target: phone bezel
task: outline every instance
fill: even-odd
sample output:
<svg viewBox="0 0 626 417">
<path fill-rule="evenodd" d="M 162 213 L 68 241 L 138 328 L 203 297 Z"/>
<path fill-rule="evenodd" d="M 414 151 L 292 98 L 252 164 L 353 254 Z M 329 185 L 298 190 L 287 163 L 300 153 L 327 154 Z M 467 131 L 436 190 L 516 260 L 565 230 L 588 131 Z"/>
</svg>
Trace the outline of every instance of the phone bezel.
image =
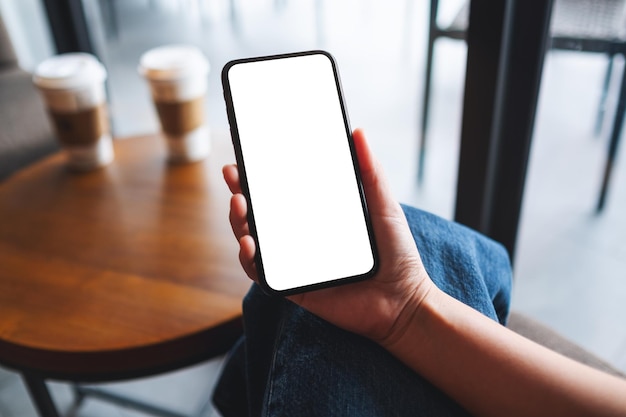
<svg viewBox="0 0 626 417">
<path fill-rule="evenodd" d="M 225 64 L 221 74 L 224 97 L 234 151 L 239 170 L 241 188 L 248 204 L 248 223 L 251 235 L 256 243 L 255 263 L 260 285 L 268 294 L 284 296 L 361 281 L 370 278 L 377 272 L 379 264 L 378 252 L 369 210 L 367 206 L 365 194 L 363 188 L 359 165 L 352 137 L 352 133 L 346 109 L 344 96 L 335 59 L 329 52 L 321 50 L 312 50 L 308 51 L 253 57 L 233 60 Z M 263 266 L 262 248 L 259 247 L 254 212 L 254 205 L 250 196 L 246 171 L 236 119 L 228 74 L 231 68 L 237 65 L 254 62 L 298 57 L 310 55 L 323 55 L 330 61 L 332 68 L 343 120 L 346 136 L 349 146 L 353 168 L 356 179 L 371 250 L 372 250 L 373 266 L 368 272 L 354 276 L 343 277 L 317 283 L 280 290 L 271 287 L 266 279 Z"/>
</svg>

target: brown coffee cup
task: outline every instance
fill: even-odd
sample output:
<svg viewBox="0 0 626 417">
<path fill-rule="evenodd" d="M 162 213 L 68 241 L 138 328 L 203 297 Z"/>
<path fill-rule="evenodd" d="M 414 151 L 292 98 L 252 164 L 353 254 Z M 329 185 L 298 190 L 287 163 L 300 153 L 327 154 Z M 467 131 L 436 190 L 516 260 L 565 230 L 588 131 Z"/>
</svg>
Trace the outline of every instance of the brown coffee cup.
<svg viewBox="0 0 626 417">
<path fill-rule="evenodd" d="M 209 63 L 202 53 L 198 48 L 187 45 L 167 45 L 150 50 L 143 54 L 140 60 L 139 71 L 149 82 L 153 100 L 159 117 L 160 124 L 168 146 L 168 159 L 172 162 L 193 162 L 204 158 L 210 153 L 210 133 L 206 122 L 205 111 L 205 98 L 207 87 L 207 76 L 209 72 Z"/>
<path fill-rule="evenodd" d="M 108 120 L 105 87 L 106 71 L 100 62 L 92 55 L 83 53 L 70 53 L 55 56 L 42 62 L 35 70 L 33 81 L 38 88 L 46 105 L 51 123 L 58 139 L 67 154 L 68 164 L 72 169 L 83 171 L 91 170 L 105 165 L 113 161 L 113 149 Z"/>
</svg>

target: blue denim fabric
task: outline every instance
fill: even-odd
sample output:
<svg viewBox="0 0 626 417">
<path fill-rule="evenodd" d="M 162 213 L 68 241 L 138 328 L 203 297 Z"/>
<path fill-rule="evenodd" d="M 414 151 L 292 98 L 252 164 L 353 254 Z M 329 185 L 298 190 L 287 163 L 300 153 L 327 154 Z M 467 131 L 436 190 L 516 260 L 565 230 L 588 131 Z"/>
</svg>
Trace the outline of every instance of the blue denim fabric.
<svg viewBox="0 0 626 417">
<path fill-rule="evenodd" d="M 267 296 L 254 284 L 244 301 L 244 336 L 231 351 L 213 396 L 214 403 L 224 416 L 379 416 L 468 416 L 466 412 L 446 395 L 370 340 L 342 330 L 311 314 L 285 299 Z M 502 246 L 467 228 L 414 208 L 402 206 L 426 269 L 436 285 L 449 294 L 504 325 L 508 313 L 511 287 L 511 269 L 507 253 Z M 386 244 L 378 241 L 379 246 Z"/>
<path fill-rule="evenodd" d="M 502 324 L 506 324 L 509 311 L 512 277 L 511 264 L 505 248 L 498 243 L 460 224 L 448 221 L 429 213 L 403 205 L 403 209 L 425 268 L 435 284 L 445 292 Z"/>
</svg>

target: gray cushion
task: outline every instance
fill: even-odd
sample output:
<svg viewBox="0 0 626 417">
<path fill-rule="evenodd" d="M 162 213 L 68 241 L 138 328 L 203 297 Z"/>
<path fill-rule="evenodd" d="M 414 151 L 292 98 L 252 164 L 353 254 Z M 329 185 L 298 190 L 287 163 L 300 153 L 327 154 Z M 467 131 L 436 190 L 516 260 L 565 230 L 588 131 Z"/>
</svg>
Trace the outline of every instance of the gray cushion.
<svg viewBox="0 0 626 417">
<path fill-rule="evenodd" d="M 0 71 L 0 182 L 16 170 L 58 149 L 56 141 L 52 132 L 42 100 L 32 82 L 31 75 L 17 68 Z"/>
<path fill-rule="evenodd" d="M 507 327 L 512 330 L 521 335 L 563 355 L 592 367 L 617 376 L 624 377 L 626 376 L 606 362 L 565 338 L 553 330 L 530 318 L 518 312 L 511 312 Z"/>
</svg>

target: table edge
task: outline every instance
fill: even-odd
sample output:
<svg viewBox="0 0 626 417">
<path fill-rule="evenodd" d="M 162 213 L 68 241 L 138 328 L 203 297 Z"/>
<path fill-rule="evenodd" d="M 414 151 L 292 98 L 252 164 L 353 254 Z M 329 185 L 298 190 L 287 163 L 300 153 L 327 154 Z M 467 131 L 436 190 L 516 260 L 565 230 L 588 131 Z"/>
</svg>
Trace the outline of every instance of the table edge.
<svg viewBox="0 0 626 417">
<path fill-rule="evenodd" d="M 13 358 L 13 360 L 0 359 L 0 365 L 18 372 L 27 372 L 48 379 L 52 379 L 81 382 L 109 382 L 151 376 L 184 368 L 216 357 L 228 352 L 243 333 L 243 322 L 240 314 L 217 326 L 178 338 L 144 346 L 125 349 L 93 352 L 89 351 L 66 352 L 41 349 L 17 345 L 0 340 L 0 349 L 6 353 L 5 358 Z M 170 355 L 171 360 L 163 360 Z"/>
</svg>

